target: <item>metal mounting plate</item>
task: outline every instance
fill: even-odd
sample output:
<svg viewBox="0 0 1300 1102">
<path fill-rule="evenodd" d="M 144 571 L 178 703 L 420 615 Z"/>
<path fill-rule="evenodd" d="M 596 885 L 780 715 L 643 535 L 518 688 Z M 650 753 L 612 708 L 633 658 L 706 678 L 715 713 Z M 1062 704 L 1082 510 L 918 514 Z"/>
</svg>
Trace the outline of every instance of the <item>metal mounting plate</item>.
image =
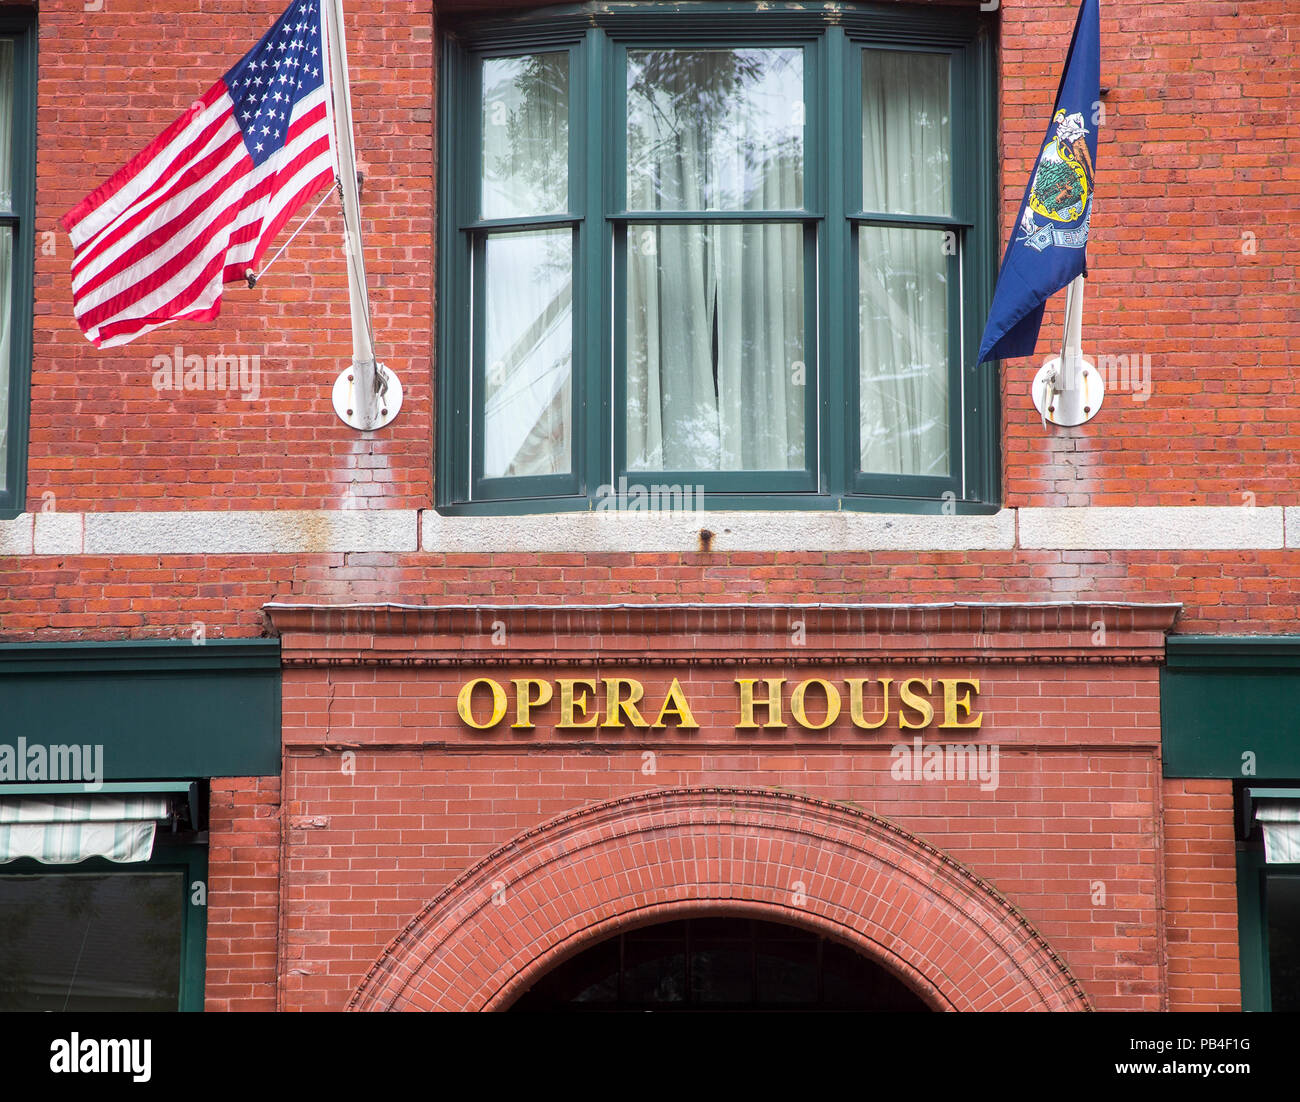
<svg viewBox="0 0 1300 1102">
<path fill-rule="evenodd" d="M 1068 389 L 1061 387 L 1062 369 L 1060 357 L 1053 357 L 1044 363 L 1037 373 L 1032 385 L 1032 397 L 1035 407 L 1047 422 L 1062 427 L 1076 426 L 1092 420 L 1104 402 L 1104 381 L 1093 363 L 1085 357 L 1081 359 L 1078 385 Z"/>
<path fill-rule="evenodd" d="M 363 423 L 357 412 L 359 408 L 355 386 L 356 373 L 353 367 L 346 368 L 338 377 L 333 387 L 332 398 L 334 409 L 341 420 L 351 428 L 361 431 L 380 429 L 392 422 L 400 411 L 403 395 L 402 387 L 396 375 L 382 364 L 377 364 L 376 368 L 386 388 L 380 397 L 375 412 L 376 416 L 374 422 L 369 424 Z"/>
</svg>

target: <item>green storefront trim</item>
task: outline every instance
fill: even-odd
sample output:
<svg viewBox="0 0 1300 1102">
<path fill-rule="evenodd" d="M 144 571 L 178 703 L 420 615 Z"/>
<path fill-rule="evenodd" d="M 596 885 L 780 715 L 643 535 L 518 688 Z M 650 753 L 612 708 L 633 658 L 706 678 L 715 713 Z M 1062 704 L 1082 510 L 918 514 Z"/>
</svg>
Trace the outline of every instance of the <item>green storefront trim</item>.
<svg viewBox="0 0 1300 1102">
<path fill-rule="evenodd" d="M 276 775 L 280 773 L 281 705 L 280 641 L 256 640 L 211 640 L 197 646 L 187 640 L 0 644 L 0 742 L 14 747 L 21 736 L 30 745 L 103 745 L 103 780 L 141 780 Z"/>
<path fill-rule="evenodd" d="M 1166 639 L 1166 665 L 1161 671 L 1160 694 L 1164 777 L 1233 780 L 1234 784 L 1238 934 L 1242 1011 L 1270 1012 L 1272 1001 L 1267 913 L 1269 876 L 1300 874 L 1300 865 L 1267 865 L 1259 829 L 1253 820 L 1253 796 L 1300 797 L 1300 788 L 1282 787 L 1287 782 L 1300 782 L 1300 750 L 1294 702 L 1300 687 L 1300 635 L 1292 636 L 1171 636 Z"/>
<path fill-rule="evenodd" d="M 1270 970 L 1268 912 L 1268 877 L 1300 877 L 1300 864 L 1267 864 L 1262 846 L 1256 842 L 1239 842 L 1237 853 L 1237 896 L 1242 1010 L 1246 1012 L 1268 1012 L 1272 1010 L 1272 979 Z M 1294 794 L 1300 798 L 1300 790 Z"/>
<path fill-rule="evenodd" d="M 1300 635 L 1236 637 L 1206 636 L 1170 636 L 1166 642 L 1166 666 L 1162 669 L 1160 692 L 1164 776 L 1172 778 L 1209 778 L 1243 780 L 1300 780 L 1300 739 L 1297 735 L 1296 701 L 1300 691 Z"/>
</svg>

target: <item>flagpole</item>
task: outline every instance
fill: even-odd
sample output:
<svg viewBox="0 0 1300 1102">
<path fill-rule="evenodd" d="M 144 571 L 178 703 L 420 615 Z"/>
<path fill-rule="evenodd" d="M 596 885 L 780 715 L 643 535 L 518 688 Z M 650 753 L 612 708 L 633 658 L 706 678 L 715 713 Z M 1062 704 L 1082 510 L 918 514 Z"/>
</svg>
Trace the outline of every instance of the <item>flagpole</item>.
<svg viewBox="0 0 1300 1102">
<path fill-rule="evenodd" d="M 330 93 L 326 103 L 331 105 L 332 131 L 344 221 L 344 248 L 346 257 L 353 343 L 352 366 L 341 373 L 334 386 L 333 401 L 338 416 L 351 427 L 364 431 L 384 427 L 396 416 L 401 404 L 401 385 L 394 374 L 376 361 L 365 270 L 346 47 L 341 0 L 317 0 L 322 3 L 329 57 Z"/>
<path fill-rule="evenodd" d="M 1031 391 L 1034 403 L 1045 423 L 1067 427 L 1077 426 L 1091 420 L 1100 409 L 1104 396 L 1104 384 L 1096 365 L 1084 359 L 1082 349 L 1082 324 L 1085 278 L 1081 273 L 1067 285 L 1061 355 L 1048 360 L 1037 373 Z"/>
</svg>

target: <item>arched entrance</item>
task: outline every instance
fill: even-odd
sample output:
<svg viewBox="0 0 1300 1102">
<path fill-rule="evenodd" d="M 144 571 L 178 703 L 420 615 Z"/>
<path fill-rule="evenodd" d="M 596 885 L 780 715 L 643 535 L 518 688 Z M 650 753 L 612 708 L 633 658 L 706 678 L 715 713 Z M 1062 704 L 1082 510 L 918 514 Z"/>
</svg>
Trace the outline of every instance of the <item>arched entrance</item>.
<svg viewBox="0 0 1300 1102">
<path fill-rule="evenodd" d="M 350 1010 L 506 1009 L 557 965 L 625 930 L 700 915 L 729 915 L 797 926 L 843 943 L 891 973 L 934 1008 L 963 1010 L 1088 1010 L 1088 1004 L 1076 981 L 1031 925 L 993 887 L 938 850 L 886 820 L 849 807 L 790 793 L 736 788 L 679 788 L 641 793 L 575 810 L 516 838 L 481 861 L 440 893 L 387 948 L 354 994 Z"/>
<path fill-rule="evenodd" d="M 524 1012 L 761 1012 L 765 1011 L 924 1012 L 932 1008 L 888 969 L 830 938 L 786 924 L 729 916 L 686 918 L 627 930 L 573 955 L 540 978 L 508 1008 Z"/>
</svg>

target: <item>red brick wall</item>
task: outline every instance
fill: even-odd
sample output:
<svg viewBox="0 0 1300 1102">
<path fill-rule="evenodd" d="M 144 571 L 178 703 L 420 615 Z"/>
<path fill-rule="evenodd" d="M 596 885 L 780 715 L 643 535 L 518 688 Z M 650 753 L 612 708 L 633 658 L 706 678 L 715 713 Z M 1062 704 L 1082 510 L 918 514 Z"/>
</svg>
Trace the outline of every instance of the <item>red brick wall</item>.
<svg viewBox="0 0 1300 1102">
<path fill-rule="evenodd" d="M 281 786 L 280 777 L 212 779 L 210 797 L 208 909 L 205 1003 L 206 1010 L 275 1010 L 277 1005 L 280 906 Z"/>
<path fill-rule="evenodd" d="M 284 682 L 285 790 L 291 811 L 285 869 L 289 968 L 282 980 L 286 1007 L 340 1009 L 387 944 L 439 890 L 492 850 L 566 810 L 650 788 L 720 786 L 771 788 L 841 802 L 884 817 L 950 855 L 1008 897 L 1066 963 L 1094 1007 L 1160 1010 L 1172 996 L 1161 955 L 1164 873 L 1154 841 L 1160 830 L 1158 675 L 1155 665 L 1022 665 L 917 667 L 919 677 L 978 676 L 983 725 L 978 732 L 900 731 L 896 720 L 879 733 L 856 732 L 845 718 L 816 736 L 793 724 L 781 732 L 736 731 L 736 676 L 834 679 L 873 672 L 869 660 L 861 668 L 765 666 L 751 671 L 645 667 L 509 670 L 432 667 L 288 669 Z M 672 675 L 679 676 L 700 727 L 698 732 L 603 731 L 569 738 L 552 730 L 554 704 L 532 732 L 468 730 L 457 718 L 455 700 L 461 684 L 477 676 L 608 676 L 638 676 L 654 709 Z M 966 781 L 904 781 L 891 776 L 890 747 L 919 735 L 929 743 L 975 741 L 999 745 L 1000 785 L 990 792 Z M 1179 859 L 1186 892 L 1201 861 L 1199 849 Z M 1231 874 L 1231 801 L 1211 830 L 1228 830 Z M 654 751 L 653 773 L 646 773 L 646 750 Z"/>
<path fill-rule="evenodd" d="M 40 6 L 40 75 L 38 117 L 36 305 L 28 495 L 35 510 L 50 491 L 59 511 L 377 507 L 413 507 L 428 503 L 431 491 L 431 364 L 433 241 L 433 19 L 429 0 L 393 0 L 349 6 L 349 54 L 360 165 L 363 172 L 369 282 L 379 357 L 400 371 L 406 401 L 401 417 L 376 439 L 363 441 L 337 419 L 330 401 L 332 382 L 351 355 L 351 334 L 339 204 L 331 199 L 254 291 L 241 284 L 227 286 L 221 319 L 209 326 L 175 324 L 118 349 L 96 351 L 82 336 L 71 314 L 71 244 L 56 220 L 148 143 L 252 46 L 284 9 L 280 2 L 198 4 L 195 0 L 111 0 L 93 12 L 80 0 L 48 1 Z M 256 401 L 207 392 L 154 392 L 152 359 L 179 346 L 187 353 L 260 355 L 261 397 Z"/>
<path fill-rule="evenodd" d="M 362 440 L 333 416 L 329 389 L 350 343 L 335 212 L 302 234 L 257 290 L 229 287 L 222 319 L 212 327 L 176 326 L 120 350 L 94 351 L 72 322 L 68 282 L 71 248 L 56 220 L 169 123 L 266 29 L 280 4 L 113 0 L 91 13 L 80 0 L 47 0 L 40 8 L 35 320 L 28 503 L 64 511 L 432 506 L 436 33 L 430 0 L 387 0 L 349 8 L 358 143 L 366 174 L 364 209 L 379 355 L 399 372 L 407 394 L 401 418 L 373 440 Z M 1300 420 L 1292 372 L 1300 347 L 1294 250 L 1300 176 L 1289 168 L 1300 125 L 1294 106 L 1289 50 L 1300 35 L 1300 9 L 1286 0 L 1106 2 L 1102 21 L 1104 103 L 1085 338 L 1089 352 L 1151 356 L 1151 400 L 1112 393 L 1101 416 L 1078 430 L 1044 433 L 1026 396 L 1038 358 L 1003 368 L 1004 501 L 1009 505 L 1293 504 Z M 1300 571 L 1294 551 L 810 553 L 31 557 L 0 559 L 0 639 L 183 636 L 200 620 L 211 637 L 261 635 L 263 602 L 276 598 L 454 603 L 791 600 L 862 601 L 1113 599 L 1185 602 L 1179 631 L 1242 633 L 1295 631 Z M 488 756 L 413 747 L 387 759 L 361 753 L 355 779 L 337 777 L 337 755 L 295 750 L 284 783 L 293 811 L 287 897 L 292 936 L 277 943 L 278 794 L 262 785 L 214 781 L 208 994 L 210 1007 L 275 1005 L 276 948 L 290 958 L 286 1005 L 333 1005 L 417 905 L 475 854 L 554 809 L 645 785 L 625 754 Z M 867 800 L 973 864 L 1022 905 L 1102 1003 L 1157 1001 L 1161 877 L 1149 839 L 1158 834 L 1159 772 L 1148 746 L 1106 759 L 1132 779 L 1121 790 L 1082 779 L 1090 761 L 1062 748 L 1006 764 L 1075 778 L 1028 808 L 966 805 L 939 820 L 880 784 L 878 754 L 856 751 L 844 777 L 807 749 L 754 759 L 712 752 L 667 759 L 675 780 L 798 778 L 829 798 Z M 1223 786 L 1165 785 L 1165 935 L 1170 1006 L 1236 1005 L 1229 807 Z M 999 11 L 1002 221 L 1008 231 L 1057 82 L 1075 0 L 1012 0 Z M 1101 809 L 1106 838 L 1132 842 L 1127 857 L 1092 855 L 1127 904 L 1123 920 L 1086 904 L 1067 850 L 1031 837 L 1044 815 L 1062 815 L 1068 803 L 1134 805 L 1132 815 Z M 188 353 L 236 352 L 261 356 L 262 399 L 153 392 L 152 358 L 181 344 Z M 428 851 L 382 820 L 412 812 L 447 835 Z M 335 830 L 365 847 L 328 870 L 312 847 Z M 983 845 L 990 824 L 1025 843 L 1039 878 L 1003 844 Z M 467 778 L 492 810 L 468 828 Z M 1040 353 L 1059 338 L 1059 301 L 1049 311 Z M 438 9 L 503 7 L 467 1 Z"/>
<path fill-rule="evenodd" d="M 272 599 L 339 601 L 389 600 L 432 604 L 512 604 L 781 601 L 874 602 L 1104 600 L 1184 603 L 1177 631 L 1234 634 L 1288 633 L 1295 630 L 1300 589 L 1300 557 L 1293 551 L 1022 551 L 939 552 L 489 553 L 478 555 L 359 553 L 304 556 L 277 555 L 0 557 L 0 639 L 53 638 L 189 637 L 193 622 L 202 621 L 209 637 L 259 636 L 266 630 L 261 606 Z"/>
<path fill-rule="evenodd" d="M 1165 934 L 1167 945 L 1171 1010 L 1241 1010 L 1232 786 L 1229 781 L 1167 780 L 1163 784 L 1166 894 Z"/>
<path fill-rule="evenodd" d="M 429 0 L 387 0 L 349 9 L 357 138 L 367 175 L 363 204 L 380 356 L 399 371 L 407 394 L 401 417 L 373 441 L 360 441 L 330 411 L 330 386 L 349 345 L 344 272 L 336 261 L 339 226 L 336 214 L 299 238 L 258 290 L 229 287 L 222 320 L 211 327 L 174 326 L 119 350 L 95 351 L 80 335 L 70 315 L 70 247 L 56 220 L 161 130 L 264 31 L 279 4 L 221 4 L 198 17 L 195 0 L 117 0 L 92 13 L 78 0 L 41 4 L 36 303 L 29 502 L 53 492 L 60 510 L 335 507 L 343 500 L 376 508 L 430 505 L 435 87 L 434 18 Z M 1246 491 L 1260 504 L 1289 503 L 1300 423 L 1292 369 L 1300 341 L 1295 254 L 1288 244 L 1300 219 L 1300 174 L 1287 170 L 1300 127 L 1293 105 L 1289 47 L 1300 35 L 1300 9 L 1286 0 L 1166 0 L 1158 5 L 1110 0 L 1102 8 L 1104 103 L 1085 333 L 1089 352 L 1150 355 L 1154 392 L 1146 403 L 1113 393 L 1100 417 L 1077 431 L 1044 433 L 1026 395 L 1040 356 L 1004 368 L 1005 487 L 1007 504 L 1240 504 Z M 1076 5 L 1072 0 L 1008 0 L 999 11 L 1002 223 L 1009 230 L 1053 97 Z M 262 356 L 263 398 L 253 403 L 200 392 L 158 397 L 150 387 L 152 357 L 177 345 L 202 355 L 221 350 Z M 1059 334 L 1059 300 L 1051 306 L 1040 347 L 1045 355 Z M 382 479 L 367 474 L 365 455 L 383 456 Z M 1243 254 L 1243 233 L 1254 234 L 1255 253 Z M 482 2 L 454 5 L 488 11 L 505 5 Z"/>
<path fill-rule="evenodd" d="M 1288 0 L 1107 2 L 1101 4 L 1102 83 L 1107 120 L 1099 132 L 1096 208 L 1090 240 L 1084 339 L 1086 353 L 1150 355 L 1153 393 L 1146 403 L 1111 393 L 1097 419 L 1074 433 L 1045 433 L 1025 395 L 1047 349 L 1060 346 L 1061 302 L 1050 304 L 1037 357 L 1004 368 L 1005 501 L 1010 505 L 1241 504 L 1246 491 L 1260 504 L 1291 504 L 1300 415 L 1293 370 L 1300 344 L 1300 316 L 1295 301 L 1297 257 L 1286 245 L 1300 222 L 1300 175 L 1288 166 L 1300 128 L 1286 56 L 1300 31 L 1300 8 Z M 1078 6 L 1073 0 L 1002 0 L 1001 26 L 1002 217 L 1009 232 L 1057 84 L 1062 49 Z"/>
<path fill-rule="evenodd" d="M 493 849 L 555 814 L 595 801 L 664 785 L 771 786 L 859 806 L 893 821 L 954 857 L 1006 895 L 1064 960 L 1096 1009 L 1161 1010 L 1163 989 L 1158 948 L 1159 905 L 1152 814 L 1159 778 L 1152 754 L 1028 750 L 1002 759 L 1003 789 L 982 794 L 976 785 L 897 784 L 890 778 L 888 749 L 834 754 L 797 749 L 704 754 L 675 750 L 659 754 L 657 775 L 642 776 L 642 749 L 539 754 L 359 751 L 355 781 L 340 775 L 338 755 L 289 755 L 286 789 L 314 810 L 306 826 L 291 823 L 286 871 L 289 893 L 290 970 L 283 980 L 286 1008 L 339 1010 L 387 944 L 437 891 Z M 1091 905 L 1094 883 L 1107 889 L 1107 905 Z M 1183 968 L 1183 989 L 1199 982 Z"/>
</svg>

